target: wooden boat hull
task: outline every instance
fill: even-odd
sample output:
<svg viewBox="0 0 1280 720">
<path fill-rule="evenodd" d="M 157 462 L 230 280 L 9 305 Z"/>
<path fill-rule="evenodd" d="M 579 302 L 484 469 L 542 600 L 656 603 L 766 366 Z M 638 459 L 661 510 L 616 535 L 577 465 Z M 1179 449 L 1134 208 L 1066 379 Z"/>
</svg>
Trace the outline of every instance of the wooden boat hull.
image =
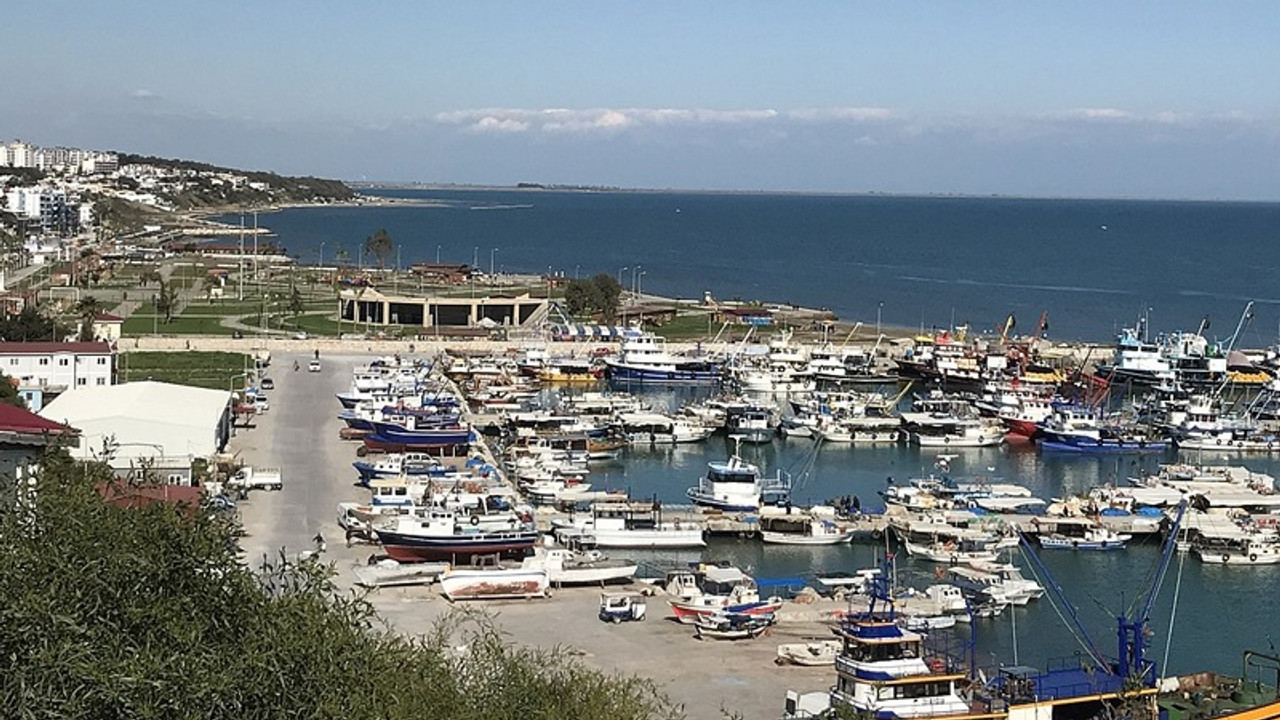
<svg viewBox="0 0 1280 720">
<path fill-rule="evenodd" d="M 545 571 L 522 569 L 483 569 L 479 570 L 450 570 L 440 576 L 442 594 L 450 601 L 488 599 L 523 599 L 548 597 L 549 579 Z"/>
</svg>

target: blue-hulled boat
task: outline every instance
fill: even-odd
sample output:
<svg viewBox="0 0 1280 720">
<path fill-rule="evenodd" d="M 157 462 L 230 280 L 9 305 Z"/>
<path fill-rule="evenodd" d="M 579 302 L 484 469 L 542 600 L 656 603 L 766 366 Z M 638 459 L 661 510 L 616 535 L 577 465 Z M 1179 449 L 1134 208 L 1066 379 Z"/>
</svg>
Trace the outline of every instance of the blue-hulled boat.
<svg viewBox="0 0 1280 720">
<path fill-rule="evenodd" d="M 706 358 L 691 358 L 668 353 L 665 348 L 665 339 L 649 333 L 638 333 L 622 339 L 619 356 L 605 359 L 605 376 L 611 381 L 619 383 L 665 384 L 676 385 L 713 385 L 721 376 L 721 365 Z"/>
</svg>

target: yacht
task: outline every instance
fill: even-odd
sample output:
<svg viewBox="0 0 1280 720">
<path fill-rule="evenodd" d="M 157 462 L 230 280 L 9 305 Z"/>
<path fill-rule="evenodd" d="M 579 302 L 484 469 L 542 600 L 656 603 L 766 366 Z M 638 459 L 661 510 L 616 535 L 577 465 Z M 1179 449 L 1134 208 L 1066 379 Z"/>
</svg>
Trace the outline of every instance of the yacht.
<svg viewBox="0 0 1280 720">
<path fill-rule="evenodd" d="M 772 478 L 761 477 L 759 468 L 735 454 L 726 461 L 715 461 L 708 463 L 708 471 L 699 481 L 699 485 L 688 489 L 687 495 L 695 504 L 728 512 L 757 512 L 763 505 L 787 502 L 790 490 L 790 477 L 780 471 Z"/>
<path fill-rule="evenodd" d="M 618 356 L 605 359 L 606 375 L 610 381 L 661 384 L 708 385 L 716 382 L 720 377 L 720 365 L 708 359 L 680 356 L 667 352 L 665 345 L 665 339 L 650 333 L 636 333 L 623 338 Z"/>
</svg>

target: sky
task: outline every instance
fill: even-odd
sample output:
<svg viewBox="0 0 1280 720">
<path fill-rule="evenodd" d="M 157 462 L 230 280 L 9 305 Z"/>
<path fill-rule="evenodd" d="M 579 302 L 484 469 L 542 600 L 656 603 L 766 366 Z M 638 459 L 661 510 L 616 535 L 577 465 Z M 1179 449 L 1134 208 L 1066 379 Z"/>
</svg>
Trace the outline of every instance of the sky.
<svg viewBox="0 0 1280 720">
<path fill-rule="evenodd" d="M 0 11 L 0 138 L 185 158 L 239 167 L 360 180 L 487 184 L 533 182 L 649 188 L 1280 200 L 1280 2 L 1240 0 L 1228 3 L 1147 0 L 721 1 L 442 2 L 419 1 L 87 2 L 9 0 Z"/>
</svg>

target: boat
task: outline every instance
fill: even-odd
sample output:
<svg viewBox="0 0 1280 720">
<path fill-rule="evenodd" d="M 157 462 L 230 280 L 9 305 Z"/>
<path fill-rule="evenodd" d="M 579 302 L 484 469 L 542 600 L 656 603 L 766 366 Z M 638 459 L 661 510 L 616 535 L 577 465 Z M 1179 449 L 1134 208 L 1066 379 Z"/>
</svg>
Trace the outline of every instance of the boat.
<svg viewBox="0 0 1280 720">
<path fill-rule="evenodd" d="M 425 563 L 403 563 L 387 558 L 373 564 L 355 568 L 356 585 L 369 588 L 411 586 L 432 584 L 451 567 L 445 562 Z"/>
<path fill-rule="evenodd" d="M 554 525 L 556 538 L 564 544 L 580 547 L 621 548 L 705 548 L 702 526 L 698 522 L 662 520 L 660 503 L 629 502 L 596 502 L 591 505 L 591 514 Z"/>
<path fill-rule="evenodd" d="M 778 597 L 761 599 L 758 587 L 753 579 L 735 567 L 702 564 L 698 564 L 686 570 L 679 570 L 668 573 L 665 585 L 666 592 L 673 597 L 668 603 L 677 621 L 688 624 L 717 613 L 725 613 L 747 615 L 772 615 L 780 609 L 783 601 Z"/>
<path fill-rule="evenodd" d="M 790 490 L 790 477 L 779 470 L 773 478 L 761 477 L 759 467 L 734 454 L 726 461 L 713 461 L 708 463 L 707 473 L 701 477 L 697 486 L 689 488 L 686 493 L 690 500 L 697 505 L 714 508 L 726 512 L 757 512 L 763 505 L 783 503 L 787 500 Z"/>
<path fill-rule="evenodd" d="M 687 417 L 674 417 L 668 414 L 651 412 L 639 412 L 635 413 L 618 413 L 616 420 L 628 442 L 634 445 L 661 445 L 699 442 L 708 438 L 713 434 L 714 429 L 692 421 Z"/>
<path fill-rule="evenodd" d="M 910 556 L 931 562 L 953 564 L 978 562 L 983 561 L 992 562 L 998 559 L 998 552 L 985 542 L 969 539 L 956 539 L 939 540 L 925 544 L 921 544 L 899 537 Z"/>
<path fill-rule="evenodd" d="M 373 531 L 386 552 L 391 558 L 401 562 L 468 559 L 477 555 L 520 553 L 528 551 L 538 542 L 539 534 L 533 524 L 512 511 L 467 514 L 431 506 L 414 515 L 397 515 L 374 525 Z"/>
<path fill-rule="evenodd" d="M 838 639 L 796 643 L 786 643 L 778 645 L 775 663 L 781 665 L 790 664 L 802 666 L 829 666 L 834 664 L 844 644 Z"/>
<path fill-rule="evenodd" d="M 595 385 L 603 376 L 603 370 L 596 365 L 592 360 L 583 358 L 551 358 L 544 363 L 534 374 L 542 383 L 576 385 Z"/>
<path fill-rule="evenodd" d="M 1205 538 L 1193 544 L 1192 548 L 1197 557 L 1203 562 L 1211 564 L 1234 565 L 1270 565 L 1280 563 L 1280 539 L 1273 530 L 1269 536 L 1253 535 L 1245 535 L 1235 538 Z"/>
<path fill-rule="evenodd" d="M 856 532 L 851 529 L 842 529 L 835 523 L 829 520 L 805 516 L 796 517 L 790 516 L 763 516 L 760 521 L 761 528 L 760 535 L 765 544 L 796 545 L 832 545 L 850 542 Z"/>
<path fill-rule="evenodd" d="M 749 444 L 765 444 L 771 442 L 777 434 L 777 427 L 781 421 L 775 422 L 775 414 L 773 410 L 767 407 L 756 405 L 750 405 L 737 411 L 728 414 L 725 426 L 730 439 L 739 442 L 745 442 Z"/>
<path fill-rule="evenodd" d="M 1120 534 L 1103 527 L 1087 527 L 1081 535 L 1068 535 L 1060 533 L 1041 534 L 1037 537 L 1041 547 L 1045 549 L 1061 549 L 1106 551 L 1124 549 L 1131 536 L 1127 534 Z"/>
<path fill-rule="evenodd" d="M 525 568 L 545 570 L 552 585 L 601 585 L 613 582 L 625 582 L 634 577 L 638 569 L 637 563 L 632 560 L 607 558 L 597 550 L 580 551 L 564 548 L 552 548 L 536 547 L 534 557 L 526 558 L 521 562 Z"/>
<path fill-rule="evenodd" d="M 450 568 L 440 575 L 441 592 L 449 601 L 485 599 L 524 599 L 548 597 L 550 584 L 547 572 L 541 569 L 493 567 L 489 568 Z"/>
<path fill-rule="evenodd" d="M 694 624 L 694 631 L 696 639 L 732 640 L 753 639 L 766 632 L 775 623 L 773 614 L 761 615 L 747 614 L 732 612 L 723 612 L 700 618 Z"/>
<path fill-rule="evenodd" d="M 679 356 L 666 352 L 665 339 L 651 333 L 631 332 L 622 339 L 617 357 L 605 358 L 605 375 L 611 382 L 665 385 L 710 385 L 719 380 L 721 373 L 720 365 L 708 359 Z"/>
</svg>

